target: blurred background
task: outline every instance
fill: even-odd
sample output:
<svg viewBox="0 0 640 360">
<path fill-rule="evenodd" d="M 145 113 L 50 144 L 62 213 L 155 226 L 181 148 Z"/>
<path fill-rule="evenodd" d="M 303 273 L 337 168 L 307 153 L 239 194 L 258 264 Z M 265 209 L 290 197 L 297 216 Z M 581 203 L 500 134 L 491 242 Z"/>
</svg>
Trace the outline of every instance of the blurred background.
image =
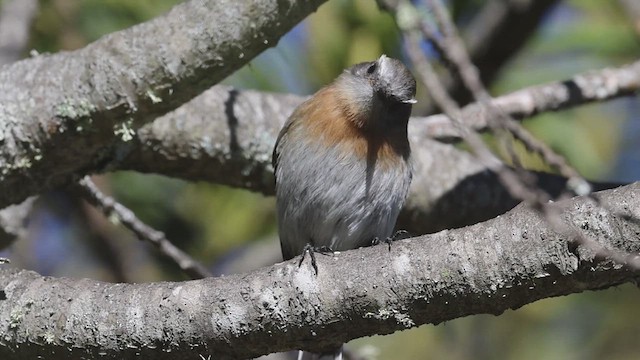
<svg viewBox="0 0 640 360">
<path fill-rule="evenodd" d="M 434 326 L 428 325 L 387 336 L 359 339 L 350 343 L 348 348 L 371 359 L 634 359 L 640 357 L 640 315 L 637 309 L 640 299 L 638 287 L 628 285 L 606 290 L 543 300 L 500 316 L 476 315 Z M 191 183 L 159 176 L 121 172 L 93 177 L 100 188 L 134 211 L 142 220 L 165 233 L 170 240 L 218 274 L 246 271 L 277 261 L 279 254 L 273 198 L 249 192 L 206 183 Z M 93 278 L 106 281 L 144 282 L 187 279 L 178 268 L 113 221 L 66 191 L 54 191 L 39 198 L 30 219 L 27 237 L 0 253 L 17 267 L 31 269 L 45 275 Z M 331 0 L 266 52 L 223 82 L 242 88 L 309 95 L 334 78 L 348 65 L 378 57 L 381 53 L 404 59 L 401 40 L 392 17 L 379 11 L 373 0 Z M 495 96 L 531 85 L 568 78 L 579 72 L 624 64 L 637 60 L 640 54 L 640 28 L 627 7 L 632 1 L 571 0 L 559 1 L 545 12 L 540 25 L 522 49 L 501 67 L 489 86 Z M 588 179 L 630 182 L 640 178 L 640 103 L 636 96 L 539 116 L 524 123 L 531 131 L 564 156 Z M 105 34 L 122 29 L 164 13 L 179 0 L 41 0 L 30 30 L 30 39 L 24 57 L 33 49 L 41 53 L 78 49 Z M 462 34 L 490 0 L 448 1 Z M 521 152 L 525 167 L 548 170 L 539 158 Z M 413 115 L 426 115 L 427 108 L 418 106 Z M 420 88 L 418 98 L 427 96 Z"/>
</svg>

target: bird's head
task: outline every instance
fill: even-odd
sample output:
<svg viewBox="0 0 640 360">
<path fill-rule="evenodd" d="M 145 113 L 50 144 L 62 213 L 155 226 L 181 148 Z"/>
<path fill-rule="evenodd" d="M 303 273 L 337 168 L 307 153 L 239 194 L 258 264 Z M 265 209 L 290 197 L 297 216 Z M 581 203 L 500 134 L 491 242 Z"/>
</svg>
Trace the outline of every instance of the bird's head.
<svg viewBox="0 0 640 360">
<path fill-rule="evenodd" d="M 398 125 L 405 126 L 411 111 L 412 104 L 416 103 L 415 97 L 416 89 L 416 81 L 405 65 L 398 60 L 383 55 L 375 61 L 359 63 L 348 68 L 338 77 L 333 85 L 338 93 L 354 122 L 361 127 L 380 126 L 385 127 Z"/>
</svg>

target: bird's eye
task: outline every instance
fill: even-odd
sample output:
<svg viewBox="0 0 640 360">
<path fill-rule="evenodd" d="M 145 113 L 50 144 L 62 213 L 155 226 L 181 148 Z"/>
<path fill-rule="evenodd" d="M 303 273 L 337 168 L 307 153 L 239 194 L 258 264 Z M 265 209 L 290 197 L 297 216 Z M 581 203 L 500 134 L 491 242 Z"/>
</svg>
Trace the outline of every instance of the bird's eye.
<svg viewBox="0 0 640 360">
<path fill-rule="evenodd" d="M 375 62 L 373 63 L 368 67 L 366 71 L 368 75 L 369 74 L 373 74 L 376 69 L 377 64 Z"/>
</svg>

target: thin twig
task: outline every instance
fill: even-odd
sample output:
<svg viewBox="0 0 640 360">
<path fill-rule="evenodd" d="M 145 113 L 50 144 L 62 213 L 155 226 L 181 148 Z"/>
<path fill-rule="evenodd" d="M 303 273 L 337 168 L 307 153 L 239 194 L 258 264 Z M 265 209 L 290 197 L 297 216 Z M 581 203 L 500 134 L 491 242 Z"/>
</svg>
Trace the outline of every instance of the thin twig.
<svg viewBox="0 0 640 360">
<path fill-rule="evenodd" d="M 478 134 L 467 127 L 461 118 L 461 110 L 448 94 L 436 74 L 431 64 L 420 48 L 421 34 L 414 22 L 399 18 L 398 22 L 407 42 L 407 52 L 415 66 L 415 70 L 436 102 L 453 122 L 466 142 L 470 145 L 472 151 L 488 168 L 497 173 L 501 181 L 512 195 L 520 199 L 540 212 L 554 229 L 567 235 L 570 239 L 594 252 L 595 256 L 608 259 L 636 270 L 640 269 L 640 256 L 613 249 L 606 248 L 573 227 L 568 226 L 561 221 L 561 211 L 550 202 L 551 198 L 547 193 L 534 186 L 525 178 L 521 179 L 515 171 L 506 166 L 496 158 L 480 138 Z M 395 7 L 397 17 L 408 16 L 408 8 L 414 6 L 406 1 L 400 3 L 399 7 L 405 7 L 400 11 Z M 479 95 L 479 101 L 492 101 L 487 92 Z M 467 76 L 473 76 L 472 69 Z M 448 44 L 444 49 L 450 48 Z"/>
<path fill-rule="evenodd" d="M 477 66 L 484 82 L 492 83 L 506 63 L 510 59 L 521 49 L 534 34 L 539 25 L 543 21 L 548 10 L 557 4 L 561 0 L 502 0 L 498 1 L 486 1 L 471 13 L 465 15 L 469 15 L 464 35 L 465 42 L 473 63 Z M 441 73 L 441 80 L 451 97 L 462 105 L 471 102 L 472 95 L 463 84 L 459 76 L 451 76 L 447 73 Z M 435 106 L 430 99 L 420 99 L 425 114 L 435 113 Z M 382 8 L 388 8 L 384 0 L 378 1 Z M 440 58 L 446 61 L 446 57 Z"/>
<path fill-rule="evenodd" d="M 556 153 L 545 143 L 537 139 L 529 132 L 512 118 L 493 104 L 491 96 L 482 83 L 477 69 L 471 62 L 470 58 L 442 0 L 424 0 L 434 12 L 440 31 L 444 36 L 443 49 L 446 57 L 454 64 L 464 83 L 478 101 L 497 122 L 488 121 L 488 125 L 496 131 L 505 130 L 521 141 L 529 151 L 540 155 L 549 164 L 555 168 L 564 176 L 568 178 L 566 186 L 574 194 L 586 196 L 591 194 L 592 188 L 588 181 L 581 176 L 575 169 L 568 164 L 562 156 Z M 597 256 L 608 257 L 614 261 L 637 269 L 640 268 L 640 259 L 637 255 L 613 250 L 606 249 L 580 231 L 561 222 L 559 217 L 560 211 L 549 204 L 550 197 L 542 190 L 526 185 L 527 178 L 510 179 L 509 173 L 499 175 L 504 180 L 525 182 L 525 186 L 532 190 L 532 193 L 522 193 L 523 200 L 530 199 L 529 204 L 539 209 L 546 219 L 555 229 L 571 236 L 574 240 L 596 252 Z M 592 200 L 599 204 L 597 198 L 590 196 Z M 561 197 L 568 197 L 568 194 L 562 194 Z M 532 199 L 530 195 L 537 195 Z"/>
<path fill-rule="evenodd" d="M 477 133 L 466 127 L 460 116 L 461 111 L 455 102 L 450 98 L 445 89 L 440 82 L 433 68 L 420 49 L 420 34 L 414 30 L 406 30 L 405 35 L 407 39 L 407 52 L 413 63 L 417 73 L 429 91 L 430 94 L 457 127 L 464 140 L 470 145 L 473 152 L 488 168 L 497 173 L 505 186 L 512 195 L 529 203 L 534 203 L 538 197 L 546 196 L 543 194 L 538 194 L 519 180 L 517 175 L 492 153 L 482 140 Z"/>
<path fill-rule="evenodd" d="M 98 208 L 108 217 L 116 216 L 119 222 L 134 233 L 139 239 L 150 243 L 156 247 L 161 253 L 169 258 L 179 266 L 181 270 L 193 279 L 197 279 L 212 276 L 212 274 L 202 265 L 194 259 L 171 243 L 163 233 L 154 229 L 137 218 L 134 212 L 124 206 L 116 201 L 111 197 L 101 192 L 88 176 L 80 180 L 75 188 L 87 201 Z"/>
</svg>

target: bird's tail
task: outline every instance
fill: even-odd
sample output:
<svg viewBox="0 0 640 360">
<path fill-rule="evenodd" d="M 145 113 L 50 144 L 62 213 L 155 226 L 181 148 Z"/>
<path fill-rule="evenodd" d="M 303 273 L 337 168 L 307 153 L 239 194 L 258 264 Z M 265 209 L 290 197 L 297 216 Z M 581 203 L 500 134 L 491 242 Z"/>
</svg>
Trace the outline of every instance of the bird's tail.
<svg viewBox="0 0 640 360">
<path fill-rule="evenodd" d="M 304 351 L 299 351 L 297 360 L 343 360 L 342 351 L 343 353 L 343 346 L 341 346 L 332 352 L 320 353 L 322 354 L 308 352 Z"/>
</svg>

